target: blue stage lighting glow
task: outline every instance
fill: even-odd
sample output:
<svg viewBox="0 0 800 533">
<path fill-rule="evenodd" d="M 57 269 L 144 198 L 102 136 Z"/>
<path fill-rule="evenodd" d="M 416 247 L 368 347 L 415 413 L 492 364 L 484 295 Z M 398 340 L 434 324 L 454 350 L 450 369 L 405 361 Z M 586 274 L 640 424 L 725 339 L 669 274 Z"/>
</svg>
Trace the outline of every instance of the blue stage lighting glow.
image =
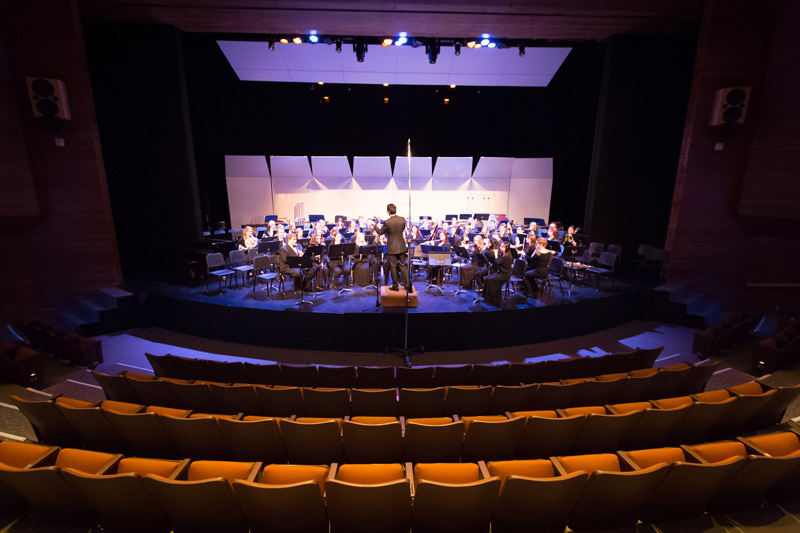
<svg viewBox="0 0 800 533">
<path fill-rule="evenodd" d="M 483 38 L 480 42 L 481 45 L 484 46 L 489 46 L 490 42 L 488 38 Z"/>
<path fill-rule="evenodd" d="M 491 42 L 487 45 L 489 48 L 493 48 L 496 47 L 496 43 L 492 42 Z"/>
</svg>

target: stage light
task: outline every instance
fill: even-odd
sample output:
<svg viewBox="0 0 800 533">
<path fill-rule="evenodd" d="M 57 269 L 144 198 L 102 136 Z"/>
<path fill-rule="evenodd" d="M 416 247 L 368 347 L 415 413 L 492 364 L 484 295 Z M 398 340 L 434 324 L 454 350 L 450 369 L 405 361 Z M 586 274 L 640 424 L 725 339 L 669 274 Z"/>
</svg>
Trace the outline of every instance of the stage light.
<svg viewBox="0 0 800 533">
<path fill-rule="evenodd" d="M 274 51 L 274 47 L 275 43 L 274 39 L 269 39 L 268 42 L 268 47 L 270 51 Z"/>
<path fill-rule="evenodd" d="M 360 40 L 353 44 L 353 48 L 358 62 L 364 62 L 366 51 L 367 53 L 367 44 Z"/>
<path fill-rule="evenodd" d="M 482 47 L 483 46 L 479 43 L 476 43 L 474 47 L 476 49 L 478 49 Z"/>
<path fill-rule="evenodd" d="M 325 103 L 329 103 L 330 101 L 330 97 L 328 96 L 323 96 L 323 99 Z"/>
<path fill-rule="evenodd" d="M 293 43 L 296 44 L 300 44 L 302 43 L 302 39 L 298 36 L 295 36 L 292 40 Z"/>
<path fill-rule="evenodd" d="M 315 31 L 312 30 L 312 32 L 309 36 L 308 40 L 312 43 L 316 43 L 320 40 L 319 39 L 318 35 L 316 35 Z"/>
<path fill-rule="evenodd" d="M 287 38 L 282 38 L 278 41 L 283 44 L 288 44 L 288 42 L 289 42 Z"/>
<path fill-rule="evenodd" d="M 440 50 L 440 46 L 438 40 L 434 39 L 429 45 L 426 45 L 426 51 L 430 64 L 435 64 Z"/>
<path fill-rule="evenodd" d="M 487 48 L 492 48 L 496 47 L 496 43 L 492 42 L 490 42 L 487 46 L 489 47 Z"/>
<path fill-rule="evenodd" d="M 490 42 L 488 38 L 483 38 L 480 42 L 481 45 L 483 46 L 487 46 L 491 43 Z"/>
<path fill-rule="evenodd" d="M 456 42 L 454 45 L 455 51 L 455 56 L 460 56 L 461 52 L 461 43 Z"/>
<path fill-rule="evenodd" d="M 481 33 L 481 38 L 484 39 L 488 39 L 490 36 L 491 35 L 487 33 L 483 33 L 482 35 Z"/>
<path fill-rule="evenodd" d="M 400 32 L 396 41 L 394 42 L 395 46 L 400 46 L 407 43 L 408 41 L 406 32 Z"/>
<path fill-rule="evenodd" d="M 450 100 L 449 98 L 444 98 L 444 105 L 448 105 L 449 104 Z"/>
<path fill-rule="evenodd" d="M 382 46 L 385 47 L 389 46 L 393 44 L 393 39 L 389 38 L 385 38 L 382 42 Z"/>
<path fill-rule="evenodd" d="M 342 40 L 340 39 L 336 39 L 335 42 L 336 51 L 337 53 L 341 53 L 342 51 Z"/>
<path fill-rule="evenodd" d="M 469 41 L 467 44 L 468 47 L 471 48 L 475 48 L 476 44 L 476 42 L 474 41 Z"/>
<path fill-rule="evenodd" d="M 451 84 L 450 87 L 452 89 L 456 88 L 456 84 Z"/>
<path fill-rule="evenodd" d="M 522 57 L 525 55 L 525 47 L 524 45 L 520 45 L 519 48 L 519 56 Z"/>
<path fill-rule="evenodd" d="M 322 81 L 320 81 L 316 83 L 319 85 L 324 85 L 324 82 Z"/>
<path fill-rule="evenodd" d="M 388 97 L 384 97 L 383 99 L 383 103 L 386 104 L 390 103 L 389 102 L 389 98 Z"/>
<path fill-rule="evenodd" d="M 384 87 L 388 87 L 389 85 L 389 83 L 384 83 L 382 84 Z"/>
</svg>

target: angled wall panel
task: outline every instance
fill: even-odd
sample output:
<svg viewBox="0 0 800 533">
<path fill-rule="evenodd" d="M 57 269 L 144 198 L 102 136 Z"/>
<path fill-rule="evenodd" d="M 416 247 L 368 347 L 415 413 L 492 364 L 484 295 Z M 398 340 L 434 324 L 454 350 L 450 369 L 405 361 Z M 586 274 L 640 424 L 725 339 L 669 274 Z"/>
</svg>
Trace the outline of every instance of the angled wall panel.
<svg viewBox="0 0 800 533">
<path fill-rule="evenodd" d="M 265 215 L 274 213 L 270 185 L 270 175 L 265 156 L 245 156 L 225 155 L 226 177 L 231 227 L 238 228 L 243 224 L 259 224 L 263 223 Z"/>
<path fill-rule="evenodd" d="M 521 224 L 525 217 L 543 218 L 548 223 L 550 219 L 550 206 L 553 178 L 553 158 L 516 158 L 514 162 L 509 189 L 509 199 L 508 216 Z"/>
</svg>

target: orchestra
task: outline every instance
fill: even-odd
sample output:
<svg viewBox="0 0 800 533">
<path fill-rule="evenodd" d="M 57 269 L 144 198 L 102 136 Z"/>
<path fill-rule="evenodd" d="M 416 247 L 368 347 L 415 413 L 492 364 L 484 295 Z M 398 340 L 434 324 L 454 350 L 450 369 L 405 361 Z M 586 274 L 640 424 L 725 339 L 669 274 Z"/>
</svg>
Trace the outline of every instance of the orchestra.
<svg viewBox="0 0 800 533">
<path fill-rule="evenodd" d="M 454 255 L 457 247 L 461 258 L 457 283 L 464 289 L 475 289 L 483 294 L 487 304 L 497 306 L 502 305 L 501 290 L 510 277 L 513 258 L 520 257 L 526 261 L 525 282 L 525 296 L 532 297 L 539 292 L 538 280 L 547 278 L 551 259 L 559 254 L 557 249 L 578 244 L 575 237 L 580 228 L 571 225 L 561 232 L 557 223 L 550 223 L 543 238 L 539 236 L 540 226 L 535 220 L 526 225 L 517 225 L 503 217 L 500 221 L 493 215 L 486 220 L 469 218 L 463 221 L 453 218 L 440 220 L 423 217 L 417 222 L 405 221 L 405 230 L 402 237 L 409 248 L 429 245 Z M 312 224 L 301 224 L 290 220 L 283 222 L 271 220 L 256 233 L 252 225 L 243 226 L 242 235 L 234 243 L 241 251 L 259 247 L 259 242 L 279 241 L 282 245 L 274 259 L 276 268 L 285 276 L 293 279 L 296 285 L 304 284 L 305 290 L 336 290 L 341 286 L 378 284 L 389 284 L 390 270 L 382 219 L 361 216 L 348 219 L 339 216 L 334 224 L 318 219 Z M 286 265 L 285 257 L 304 254 L 304 246 L 313 247 L 312 266 L 301 272 Z M 355 243 L 355 253 L 336 257 L 328 255 L 330 246 Z M 431 283 L 441 283 L 449 273 L 440 267 L 427 266 L 426 270 Z"/>
</svg>

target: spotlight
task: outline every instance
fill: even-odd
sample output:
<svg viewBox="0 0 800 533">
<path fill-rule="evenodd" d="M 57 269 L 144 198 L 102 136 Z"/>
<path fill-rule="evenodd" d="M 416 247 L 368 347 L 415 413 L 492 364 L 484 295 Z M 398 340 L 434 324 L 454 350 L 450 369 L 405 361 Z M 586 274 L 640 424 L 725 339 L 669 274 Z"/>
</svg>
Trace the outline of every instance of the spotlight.
<svg viewBox="0 0 800 533">
<path fill-rule="evenodd" d="M 492 42 L 489 42 L 488 47 L 489 48 L 494 48 L 496 47 L 496 43 Z"/>
<path fill-rule="evenodd" d="M 361 40 L 357 40 L 353 45 L 354 50 L 358 62 L 364 62 L 365 54 L 367 51 L 367 44 Z"/>
<path fill-rule="evenodd" d="M 429 45 L 426 45 L 426 51 L 430 64 L 435 64 L 440 50 L 440 46 L 438 40 L 434 39 Z"/>
<path fill-rule="evenodd" d="M 324 103 L 329 103 L 330 101 L 330 97 L 328 96 L 323 96 L 323 99 Z"/>
<path fill-rule="evenodd" d="M 520 45 L 519 48 L 519 56 L 522 57 L 525 55 L 525 47 L 524 45 Z"/>
<path fill-rule="evenodd" d="M 450 101 L 450 99 L 445 97 L 443 101 L 444 105 L 448 105 Z"/>
<path fill-rule="evenodd" d="M 490 42 L 488 38 L 483 38 L 480 42 L 481 45 L 483 46 L 487 46 L 491 43 Z"/>
<path fill-rule="evenodd" d="M 457 42 L 454 44 L 455 52 L 455 56 L 460 56 L 461 52 L 461 43 Z"/>
<path fill-rule="evenodd" d="M 388 97 L 384 97 L 383 99 L 383 103 L 386 104 L 390 103 L 389 102 L 389 98 Z"/>
<path fill-rule="evenodd" d="M 282 38 L 278 41 L 283 44 L 288 44 L 288 42 L 289 42 L 287 38 Z"/>
<path fill-rule="evenodd" d="M 275 46 L 275 42 L 274 39 L 268 39 L 268 47 L 270 51 L 274 51 Z"/>
<path fill-rule="evenodd" d="M 402 45 L 407 43 L 408 41 L 407 36 L 407 32 L 400 32 L 396 41 L 394 42 L 395 46 L 402 46 Z"/>
<path fill-rule="evenodd" d="M 340 39 L 336 39 L 335 41 L 336 51 L 337 53 L 341 53 L 342 51 L 342 40 Z"/>
<path fill-rule="evenodd" d="M 472 40 L 474 41 L 471 41 L 467 42 L 467 46 L 470 48 L 475 48 L 476 46 L 476 41 Z"/>
<path fill-rule="evenodd" d="M 316 43 L 319 41 L 319 37 L 315 34 L 310 34 L 308 40 L 312 43 Z"/>
<path fill-rule="evenodd" d="M 300 44 L 302 43 L 302 39 L 298 36 L 295 36 L 292 40 L 293 43 L 296 44 Z"/>
<path fill-rule="evenodd" d="M 389 83 L 384 83 L 382 84 L 384 87 L 388 87 L 389 85 Z"/>
<path fill-rule="evenodd" d="M 483 46 L 479 43 L 476 43 L 474 46 L 475 49 L 478 49 L 482 47 Z"/>
<path fill-rule="evenodd" d="M 318 81 L 317 84 L 320 85 L 324 85 L 324 82 L 322 81 Z"/>
<path fill-rule="evenodd" d="M 383 47 L 387 47 L 393 44 L 393 39 L 389 38 L 385 38 L 384 40 L 383 38 L 382 45 Z"/>
<path fill-rule="evenodd" d="M 456 88 L 456 84 L 451 84 L 450 87 L 452 89 Z"/>
</svg>

